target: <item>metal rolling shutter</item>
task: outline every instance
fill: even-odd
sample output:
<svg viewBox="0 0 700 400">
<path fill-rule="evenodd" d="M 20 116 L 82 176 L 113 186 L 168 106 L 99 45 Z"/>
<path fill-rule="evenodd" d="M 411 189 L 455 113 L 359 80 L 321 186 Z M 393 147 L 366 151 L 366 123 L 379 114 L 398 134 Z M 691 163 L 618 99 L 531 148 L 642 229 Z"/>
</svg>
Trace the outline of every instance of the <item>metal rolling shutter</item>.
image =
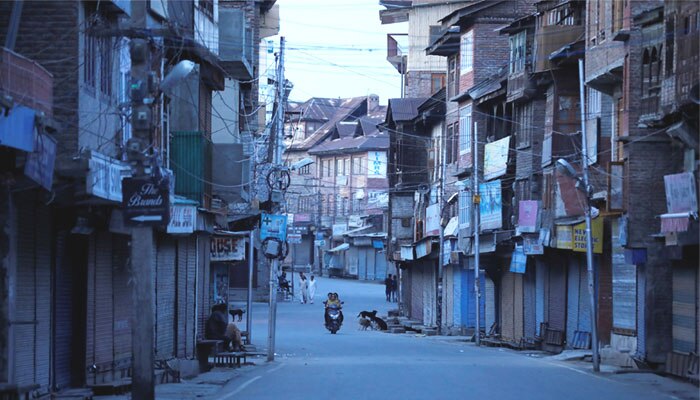
<svg viewBox="0 0 700 400">
<path fill-rule="evenodd" d="M 695 319 L 697 299 L 696 286 L 696 272 L 693 267 L 685 266 L 673 266 L 673 303 L 672 310 L 673 314 L 672 318 L 673 324 L 672 328 L 673 350 L 679 352 L 689 353 L 697 351 L 696 334 L 696 323 Z"/>
<path fill-rule="evenodd" d="M 112 235 L 113 250 L 112 257 L 112 263 L 113 279 L 112 283 L 113 289 L 114 329 L 114 361 L 121 369 L 131 364 L 132 352 L 132 341 L 130 320 L 133 311 L 131 287 L 129 285 L 130 276 L 128 262 L 130 252 L 128 244 L 129 237 L 122 235 Z"/>
<path fill-rule="evenodd" d="M 397 272 L 401 271 L 400 272 L 400 299 L 405 309 L 411 317 L 413 315 L 411 310 L 412 300 L 412 285 L 413 267 L 404 270 L 400 270 L 397 264 Z"/>
<path fill-rule="evenodd" d="M 443 287 L 442 309 L 444 310 L 444 314 L 442 317 L 442 324 L 445 326 L 454 326 L 453 305 L 453 298 L 452 294 L 454 293 L 453 276 L 453 268 L 450 266 L 445 266 L 443 272 L 443 278 L 442 289 Z"/>
<path fill-rule="evenodd" d="M 566 307 L 567 292 L 566 269 L 566 265 L 564 265 L 554 257 L 552 257 L 548 268 L 549 272 L 549 295 L 547 311 L 548 313 L 548 325 L 550 329 L 558 330 L 564 332 L 566 328 Z"/>
<path fill-rule="evenodd" d="M 197 297 L 196 311 L 198 315 L 197 330 L 197 338 L 204 338 L 204 325 L 210 313 L 210 302 L 209 283 L 210 275 L 208 259 L 208 255 L 210 251 L 210 241 L 209 237 L 202 235 L 198 235 L 196 239 L 197 253 L 196 273 Z"/>
<path fill-rule="evenodd" d="M 94 336 L 94 357 L 93 361 L 97 366 L 100 372 L 111 370 L 113 368 L 114 354 L 113 350 L 114 316 L 113 299 L 114 297 L 112 283 L 113 278 L 112 269 L 112 247 L 111 234 L 104 232 L 99 232 L 96 236 L 96 241 L 94 249 L 95 255 L 95 278 L 94 283 L 95 287 L 94 318 L 93 334 Z"/>
<path fill-rule="evenodd" d="M 174 356 L 175 312 L 175 295 L 176 291 L 175 282 L 175 273 L 176 255 L 175 240 L 167 236 L 157 236 L 156 282 L 155 290 L 156 294 L 156 322 L 155 326 L 156 332 L 156 359 L 168 359 Z"/>
<path fill-rule="evenodd" d="M 68 231 L 61 231 L 56 234 L 56 272 L 54 278 L 55 283 L 54 300 L 55 311 L 54 316 L 53 355 L 54 383 L 57 389 L 68 387 L 72 381 L 71 360 L 73 329 L 74 314 L 73 307 L 73 280 L 79 278 L 72 273 L 76 268 L 72 267 L 68 250 Z"/>
<path fill-rule="evenodd" d="M 13 345 L 15 353 L 15 379 L 18 384 L 30 384 L 35 383 L 40 385 L 40 391 L 47 391 L 49 384 L 49 366 L 51 331 L 51 277 L 50 230 L 48 209 L 37 204 L 31 196 L 18 198 L 17 250 L 16 309 L 13 324 L 15 340 Z"/>
<path fill-rule="evenodd" d="M 536 278 L 536 298 L 535 302 L 536 314 L 536 330 L 538 336 L 543 336 L 545 332 L 540 332 L 540 327 L 542 323 L 546 321 L 545 316 L 545 284 L 547 273 L 547 265 L 539 260 L 537 260 L 535 264 L 536 272 L 535 270 Z"/>
<path fill-rule="evenodd" d="M 434 326 L 436 321 L 435 316 L 436 312 L 436 299 L 435 270 L 433 262 L 422 262 L 423 276 L 423 323 L 427 326 Z"/>
<path fill-rule="evenodd" d="M 374 279 L 377 280 L 382 281 L 386 278 L 387 274 L 387 264 L 386 257 L 385 253 L 381 253 L 375 249 L 374 253 L 375 257 L 375 262 L 376 270 Z"/>
<path fill-rule="evenodd" d="M 196 241 L 195 236 L 177 239 L 177 330 L 176 345 L 178 358 L 185 358 L 194 356 L 193 350 L 195 333 L 196 317 L 194 311 L 196 274 Z"/>
<path fill-rule="evenodd" d="M 590 317 L 589 297 L 587 283 L 587 273 L 585 267 L 585 263 L 578 257 L 569 257 L 568 294 L 567 317 L 567 343 L 573 343 L 573 338 L 575 331 L 580 331 L 591 332 Z"/>
<path fill-rule="evenodd" d="M 495 284 L 489 277 L 485 277 L 484 282 L 484 313 L 485 325 L 484 327 L 487 333 L 491 327 L 496 321 L 495 296 Z"/>
<path fill-rule="evenodd" d="M 638 284 L 637 299 L 637 356 L 642 359 L 646 359 L 646 333 L 645 320 L 646 298 L 646 281 L 644 267 L 642 264 L 637 267 L 637 286 Z"/>
<path fill-rule="evenodd" d="M 524 298 L 523 279 L 523 275 L 521 274 L 514 273 L 514 298 L 513 300 L 514 334 L 513 338 L 518 341 L 523 337 L 524 327 Z"/>
<path fill-rule="evenodd" d="M 414 262 L 411 268 L 411 286 L 410 284 L 411 292 L 411 319 L 422 321 L 423 319 L 423 272 L 418 262 Z"/>
<path fill-rule="evenodd" d="M 367 248 L 358 248 L 357 254 L 358 262 L 358 279 L 362 280 L 366 280 L 368 277 L 367 253 Z"/>
<path fill-rule="evenodd" d="M 534 339 L 536 333 L 536 275 L 534 262 L 530 261 L 527 267 L 526 272 L 523 276 L 522 274 L 524 298 L 523 310 L 524 328 L 523 334 L 525 338 Z"/>
<path fill-rule="evenodd" d="M 186 297 L 187 301 L 186 305 L 187 323 L 186 336 L 185 357 L 191 358 L 195 356 L 196 330 L 197 319 L 196 312 L 196 291 L 197 279 L 196 275 L 197 263 L 197 240 L 195 236 L 187 237 L 187 274 Z"/>
<path fill-rule="evenodd" d="M 461 309 L 461 300 L 463 288 L 462 285 L 462 271 L 461 267 L 454 267 L 452 272 L 453 292 L 452 299 L 453 297 L 453 316 L 454 326 L 458 327 L 463 325 Z"/>
<path fill-rule="evenodd" d="M 501 334 L 504 339 L 509 340 L 513 340 L 515 337 L 515 319 L 514 312 L 515 278 L 513 273 L 509 272 L 504 272 L 501 281 Z"/>
</svg>

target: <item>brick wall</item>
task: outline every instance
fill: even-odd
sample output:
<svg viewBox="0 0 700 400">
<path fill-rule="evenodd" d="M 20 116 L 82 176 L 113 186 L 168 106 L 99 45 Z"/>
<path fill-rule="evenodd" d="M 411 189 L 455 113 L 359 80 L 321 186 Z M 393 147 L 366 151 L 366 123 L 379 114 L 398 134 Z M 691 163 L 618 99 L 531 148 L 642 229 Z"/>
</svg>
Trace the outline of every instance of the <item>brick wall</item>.
<svg viewBox="0 0 700 400">
<path fill-rule="evenodd" d="M 392 194 L 391 197 L 392 223 L 392 236 L 397 238 L 401 242 L 402 238 L 412 242 L 413 237 L 414 219 L 413 221 L 414 210 L 413 193 L 409 194 Z M 402 220 L 407 218 L 411 219 L 408 227 L 402 226 Z M 400 250 L 397 246 L 394 250 Z"/>
<path fill-rule="evenodd" d="M 54 118 L 65 127 L 54 136 L 58 141 L 56 166 L 58 170 L 70 162 L 78 150 L 78 95 L 78 79 L 80 68 L 78 33 L 83 28 L 78 24 L 80 2 L 66 1 L 25 1 L 15 48 L 15 51 L 39 63 L 54 76 Z M 0 39 L 4 43 L 13 3 L 2 1 L 0 5 Z"/>
<path fill-rule="evenodd" d="M 432 90 L 432 74 L 444 72 L 446 71 L 408 71 L 406 75 L 406 93 L 405 97 L 411 98 L 412 97 L 430 97 L 435 91 Z"/>
</svg>

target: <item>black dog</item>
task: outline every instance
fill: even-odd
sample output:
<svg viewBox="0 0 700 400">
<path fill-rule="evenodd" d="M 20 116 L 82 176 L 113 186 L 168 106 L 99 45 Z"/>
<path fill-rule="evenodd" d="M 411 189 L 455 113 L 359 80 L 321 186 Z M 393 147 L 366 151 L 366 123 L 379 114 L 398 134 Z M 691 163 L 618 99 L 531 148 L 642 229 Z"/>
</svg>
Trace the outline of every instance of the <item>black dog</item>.
<svg viewBox="0 0 700 400">
<path fill-rule="evenodd" d="M 242 321 L 242 317 L 245 312 L 244 310 L 240 309 L 232 309 L 228 311 L 230 312 L 228 313 L 233 317 L 234 321 L 237 315 L 238 318 L 238 322 Z"/>
<path fill-rule="evenodd" d="M 371 316 L 370 318 L 379 328 L 379 329 L 383 331 L 388 330 L 388 326 L 386 322 L 380 318 L 375 316 Z"/>
<path fill-rule="evenodd" d="M 366 311 L 361 311 L 358 315 L 358 319 L 359 317 L 372 319 L 376 317 L 377 310 L 373 310 L 372 312 Z"/>
</svg>

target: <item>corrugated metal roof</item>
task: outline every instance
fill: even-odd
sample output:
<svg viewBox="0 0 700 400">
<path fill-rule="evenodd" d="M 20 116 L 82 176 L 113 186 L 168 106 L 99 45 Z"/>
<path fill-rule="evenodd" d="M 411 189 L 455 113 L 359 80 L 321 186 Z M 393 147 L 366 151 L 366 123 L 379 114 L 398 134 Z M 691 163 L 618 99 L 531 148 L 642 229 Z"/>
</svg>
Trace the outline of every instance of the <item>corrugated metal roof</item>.
<svg viewBox="0 0 700 400">
<path fill-rule="evenodd" d="M 336 124 L 349 118 L 354 113 L 365 103 L 366 105 L 367 97 L 359 97 L 343 99 L 334 99 L 339 100 L 339 104 L 334 108 L 334 112 L 329 118 L 318 130 L 302 141 L 297 143 L 293 143 L 289 146 L 288 150 L 307 150 L 316 145 L 328 136 L 332 131 L 336 129 Z"/>
<path fill-rule="evenodd" d="M 419 106 L 428 99 L 426 98 L 399 98 L 395 99 L 389 99 L 389 109 L 391 113 L 391 116 L 394 122 L 405 121 L 410 121 L 418 115 L 418 106 Z"/>
</svg>

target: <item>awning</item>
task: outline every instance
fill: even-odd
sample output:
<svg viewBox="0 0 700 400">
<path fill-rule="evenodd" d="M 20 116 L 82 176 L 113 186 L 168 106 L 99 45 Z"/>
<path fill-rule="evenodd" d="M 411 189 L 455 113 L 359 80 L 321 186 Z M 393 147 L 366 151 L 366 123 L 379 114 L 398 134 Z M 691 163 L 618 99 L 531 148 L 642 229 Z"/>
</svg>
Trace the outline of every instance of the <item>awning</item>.
<svg viewBox="0 0 700 400">
<path fill-rule="evenodd" d="M 697 219 L 697 213 L 689 212 L 684 212 L 680 213 L 670 213 L 658 215 L 661 220 L 661 232 L 665 233 L 686 232 L 689 227 L 690 217 Z"/>
<path fill-rule="evenodd" d="M 340 245 L 325 251 L 330 253 L 335 252 L 345 251 L 349 249 L 350 245 L 348 243 L 344 243 Z"/>
</svg>

